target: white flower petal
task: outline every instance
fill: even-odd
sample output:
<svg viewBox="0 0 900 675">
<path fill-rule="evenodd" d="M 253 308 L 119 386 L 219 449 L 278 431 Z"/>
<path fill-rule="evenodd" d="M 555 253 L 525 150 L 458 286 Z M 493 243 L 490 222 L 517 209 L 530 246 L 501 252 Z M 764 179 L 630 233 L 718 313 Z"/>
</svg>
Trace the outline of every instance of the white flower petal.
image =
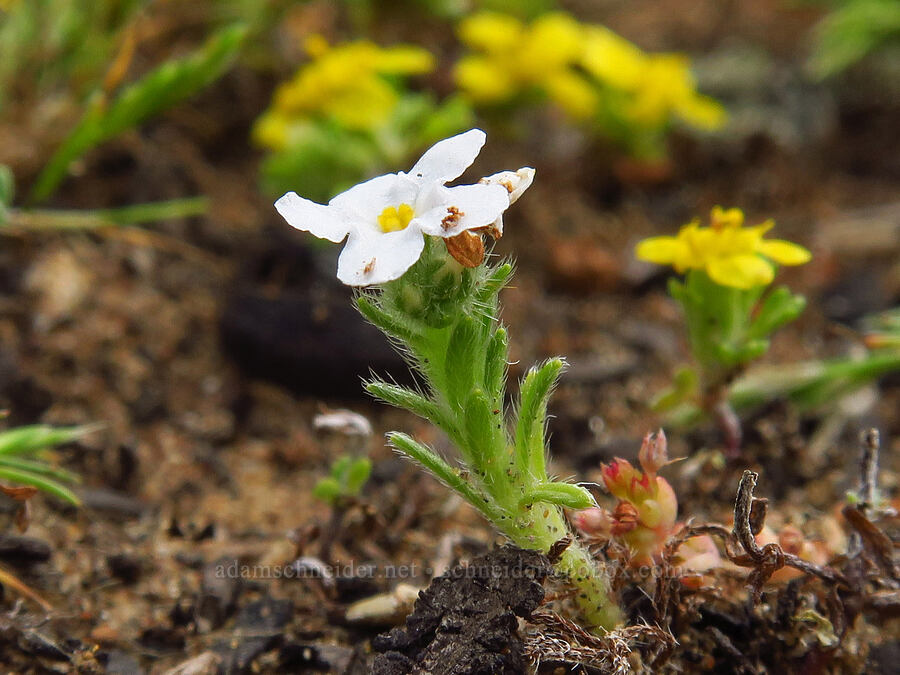
<svg viewBox="0 0 900 675">
<path fill-rule="evenodd" d="M 486 135 L 481 129 L 473 129 L 463 133 L 441 141 L 437 143 L 424 153 L 408 174 L 412 179 L 421 184 L 425 184 L 434 181 L 445 183 L 461 175 L 474 161 L 486 141 Z"/>
<path fill-rule="evenodd" d="M 450 237 L 455 236 L 463 231 L 488 226 L 495 222 L 509 205 L 508 191 L 500 185 L 483 185 L 477 184 L 452 187 L 442 187 L 440 191 L 440 203 L 432 205 L 427 211 L 413 221 L 422 231 L 435 236 Z"/>
<path fill-rule="evenodd" d="M 288 192 L 275 202 L 275 208 L 292 227 L 309 232 L 315 236 L 337 243 L 343 240 L 351 229 L 350 225 L 344 219 L 340 210 L 313 202 L 299 196 L 293 192 Z"/>
<path fill-rule="evenodd" d="M 352 232 L 339 258 L 337 274 L 339 280 L 348 285 L 355 286 L 365 286 L 384 283 L 399 278 L 419 259 L 424 247 L 424 236 L 417 227 L 409 226 L 402 230 L 388 233 L 368 234 Z"/>
<path fill-rule="evenodd" d="M 534 179 L 535 171 L 532 167 L 522 167 L 516 172 L 506 171 L 491 175 L 481 179 L 478 183 L 490 185 L 502 185 L 509 191 L 509 204 L 512 205 L 532 183 Z"/>
<path fill-rule="evenodd" d="M 402 174 L 388 174 L 373 178 L 355 186 L 336 196 L 329 202 L 329 206 L 336 207 L 347 215 L 352 221 L 350 229 L 358 229 L 378 233 L 377 219 L 386 207 L 399 207 L 403 202 L 414 206 L 419 188 L 414 181 Z"/>
</svg>

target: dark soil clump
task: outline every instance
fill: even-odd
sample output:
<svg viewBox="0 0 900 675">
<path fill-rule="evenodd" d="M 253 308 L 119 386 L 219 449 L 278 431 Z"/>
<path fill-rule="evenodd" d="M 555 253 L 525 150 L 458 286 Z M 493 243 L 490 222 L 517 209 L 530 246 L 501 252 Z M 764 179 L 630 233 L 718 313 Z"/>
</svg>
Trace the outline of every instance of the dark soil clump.
<svg viewBox="0 0 900 675">
<path fill-rule="evenodd" d="M 407 618 L 405 629 L 397 628 L 375 639 L 372 645 L 383 654 L 376 658 L 373 672 L 377 675 L 395 675 L 426 672 L 438 675 L 465 675 L 526 672 L 526 661 L 518 631 L 518 617 L 528 617 L 544 600 L 543 580 L 552 572 L 548 559 L 537 552 L 506 546 L 474 559 L 468 566 L 457 566 L 435 580 L 418 598 L 413 614 Z"/>
</svg>

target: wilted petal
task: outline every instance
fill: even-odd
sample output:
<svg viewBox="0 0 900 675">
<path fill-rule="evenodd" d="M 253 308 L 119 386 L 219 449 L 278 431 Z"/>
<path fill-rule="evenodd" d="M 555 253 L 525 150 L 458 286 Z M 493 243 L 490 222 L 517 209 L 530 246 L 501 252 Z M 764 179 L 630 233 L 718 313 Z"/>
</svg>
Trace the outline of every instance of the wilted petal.
<svg viewBox="0 0 900 675">
<path fill-rule="evenodd" d="M 343 240 L 350 230 L 350 226 L 346 221 L 340 210 L 313 202 L 300 196 L 293 192 L 288 192 L 275 202 L 275 208 L 292 227 L 309 232 L 315 236 L 337 243 Z"/>
<path fill-rule="evenodd" d="M 807 249 L 803 247 L 788 241 L 774 239 L 776 240 L 764 240 L 759 243 L 757 248 L 758 252 L 777 263 L 784 265 L 799 265 L 807 263 L 811 258 L 811 254 Z"/>
<path fill-rule="evenodd" d="M 485 184 L 499 184 L 509 191 L 509 205 L 513 204 L 533 182 L 535 173 L 534 169 L 530 167 L 523 167 L 514 172 L 508 171 L 501 172 L 481 179 L 478 183 Z M 501 214 L 488 228 L 489 233 L 495 240 L 503 236 L 503 217 Z"/>
<path fill-rule="evenodd" d="M 708 261 L 706 270 L 710 278 L 717 284 L 746 290 L 757 286 L 770 284 L 774 276 L 774 271 L 772 265 L 756 254 L 745 254 L 721 258 L 715 258 Z"/>
<path fill-rule="evenodd" d="M 418 228 L 410 226 L 402 230 L 387 233 L 369 234 L 355 232 L 351 234 L 339 258 L 337 274 L 339 280 L 348 285 L 355 286 L 365 286 L 384 283 L 399 278 L 418 260 L 424 247 L 424 237 Z"/>
<path fill-rule="evenodd" d="M 486 133 L 479 129 L 473 129 L 439 142 L 426 151 L 407 175 L 421 185 L 434 181 L 444 183 L 456 178 L 472 164 L 486 141 Z"/>
<path fill-rule="evenodd" d="M 509 204 L 512 205 L 524 192 L 532 184 L 535 174 L 535 169 L 528 167 L 523 167 L 516 171 L 505 171 L 482 178 L 478 183 L 489 185 L 501 185 L 509 192 Z"/>
</svg>

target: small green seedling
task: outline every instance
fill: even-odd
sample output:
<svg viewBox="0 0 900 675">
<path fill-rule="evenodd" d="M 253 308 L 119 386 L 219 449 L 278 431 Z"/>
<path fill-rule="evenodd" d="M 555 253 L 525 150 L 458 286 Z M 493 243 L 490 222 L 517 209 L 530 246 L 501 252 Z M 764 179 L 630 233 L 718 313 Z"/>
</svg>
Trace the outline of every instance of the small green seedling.
<svg viewBox="0 0 900 675">
<path fill-rule="evenodd" d="M 94 426 L 53 427 L 46 425 L 31 425 L 0 432 L 0 479 L 23 485 L 31 486 L 77 507 L 81 502 L 77 495 L 67 486 L 80 483 L 80 477 L 75 473 L 53 466 L 43 458 L 47 450 L 53 447 L 74 441 L 93 430 Z"/>
<path fill-rule="evenodd" d="M 313 496 L 333 507 L 337 507 L 351 499 L 358 497 L 363 487 L 368 480 L 372 470 L 371 460 L 366 457 L 356 458 L 346 455 L 337 459 L 331 466 L 330 475 L 320 480 L 313 489 Z"/>
</svg>

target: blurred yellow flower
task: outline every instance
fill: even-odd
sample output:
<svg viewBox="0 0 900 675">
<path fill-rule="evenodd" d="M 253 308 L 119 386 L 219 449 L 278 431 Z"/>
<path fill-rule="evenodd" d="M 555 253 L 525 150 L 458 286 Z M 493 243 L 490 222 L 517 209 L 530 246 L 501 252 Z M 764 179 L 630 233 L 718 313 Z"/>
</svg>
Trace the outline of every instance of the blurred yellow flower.
<svg viewBox="0 0 900 675">
<path fill-rule="evenodd" d="M 454 75 L 458 87 L 475 104 L 500 104 L 531 91 L 541 92 L 562 108 L 574 119 L 583 120 L 595 115 L 605 94 L 625 95 L 618 112 L 626 122 L 642 128 L 657 128 L 666 124 L 673 115 L 694 126 L 704 129 L 716 129 L 725 122 L 725 111 L 717 102 L 698 93 L 688 58 L 678 54 L 647 54 L 635 45 L 602 26 L 580 23 L 565 13 L 557 12 L 543 15 L 527 25 L 514 17 L 494 12 L 480 12 L 462 20 L 458 30 L 461 41 L 473 50 L 456 64 Z"/>
<path fill-rule="evenodd" d="M 636 90 L 642 78 L 649 57 L 635 45 L 606 28 L 601 26 L 590 26 L 585 30 L 584 45 L 580 63 L 587 71 L 600 81 L 614 88 L 624 90 Z"/>
<path fill-rule="evenodd" d="M 379 126 L 390 116 L 398 101 L 398 93 L 385 76 L 423 74 L 433 70 L 435 63 L 433 55 L 422 48 L 406 45 L 383 48 L 369 41 L 363 40 L 331 47 L 323 37 L 317 35 L 309 38 L 305 46 L 312 61 L 301 69 L 292 80 L 280 86 L 274 96 L 273 106 L 259 119 L 254 130 L 254 137 L 258 143 L 276 150 L 283 149 L 289 140 L 291 125 L 298 120 L 314 117 L 332 119 L 349 130 L 371 130 Z"/>
<path fill-rule="evenodd" d="M 665 124 L 672 113 L 689 124 L 702 129 L 713 130 L 722 126 L 726 119 L 724 108 L 714 100 L 697 92 L 695 78 L 691 72 L 689 58 L 680 54 L 647 54 L 631 43 L 602 26 L 592 26 L 585 32 L 585 46 L 581 63 L 584 68 L 601 82 L 627 93 L 632 97 L 625 113 L 633 122 L 646 126 L 659 126 Z"/>
<path fill-rule="evenodd" d="M 760 225 L 744 228 L 744 212 L 736 208 L 725 210 L 717 206 L 712 210 L 710 227 L 701 227 L 696 220 L 682 227 L 677 237 L 665 236 L 647 238 L 637 245 L 636 254 L 638 258 L 653 263 L 673 266 L 679 274 L 691 269 L 703 269 L 716 284 L 742 289 L 768 284 L 774 279 L 774 267 L 769 261 L 784 265 L 800 265 L 810 261 L 811 255 L 807 249 L 788 241 L 763 239 L 764 234 L 774 226 L 774 221 L 768 220 Z"/>
<path fill-rule="evenodd" d="M 458 30 L 461 41 L 478 53 L 468 54 L 457 63 L 454 72 L 456 83 L 469 99 L 478 104 L 494 104 L 506 102 L 515 96 L 533 90 L 541 91 L 574 118 L 583 119 L 593 114 L 596 108 L 598 92 L 593 84 L 575 69 L 583 48 L 584 27 L 566 13 L 556 12 L 543 15 L 527 26 L 514 17 L 492 12 L 480 12 L 462 20 Z"/>
</svg>

